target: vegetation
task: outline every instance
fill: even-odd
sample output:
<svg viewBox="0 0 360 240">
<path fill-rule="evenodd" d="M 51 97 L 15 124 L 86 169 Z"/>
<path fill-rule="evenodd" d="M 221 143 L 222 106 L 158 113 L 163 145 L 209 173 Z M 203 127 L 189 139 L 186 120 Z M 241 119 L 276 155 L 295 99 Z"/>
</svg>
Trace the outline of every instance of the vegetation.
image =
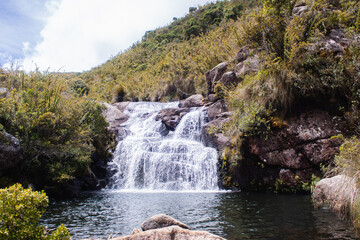
<svg viewBox="0 0 360 240">
<path fill-rule="evenodd" d="M 103 155 L 107 155 L 107 146 L 110 140 L 106 129 L 107 124 L 102 114 L 102 107 L 93 99 L 86 96 L 88 89 L 84 83 L 78 81 L 68 80 L 58 75 L 46 73 L 34 72 L 29 74 L 19 71 L 3 71 L 1 85 L 7 88 L 9 92 L 8 97 L 0 99 L 0 124 L 4 130 L 20 140 L 24 158 L 23 163 L 16 169 L 2 174 L 2 179 L 7 178 L 7 181 L 1 181 L 1 185 L 6 183 L 5 187 L 12 182 L 33 183 L 38 190 L 62 185 L 73 179 L 82 177 L 88 174 L 90 165 L 92 163 L 91 154 L 97 152 Z"/>
<path fill-rule="evenodd" d="M 326 173 L 328 176 L 341 175 L 347 176 L 340 186 L 338 186 L 338 193 L 344 193 L 354 197 L 338 196 L 339 199 L 337 203 L 340 207 L 335 208 L 341 210 L 340 214 L 344 215 L 348 215 L 352 220 L 354 224 L 355 228 L 360 229 L 360 197 L 359 193 L 360 183 L 360 141 L 356 136 L 346 140 L 345 141 L 340 148 L 340 153 L 335 159 L 335 166 L 327 169 Z"/>
<path fill-rule="evenodd" d="M 204 6 L 197 9 L 191 8 L 189 14 L 183 18 L 174 20 L 169 26 L 151 31 L 146 32 L 141 42 L 136 43 L 128 50 L 114 57 L 104 64 L 79 76 L 92 90 L 90 91 L 99 93 L 99 98 L 105 101 L 117 100 L 119 90 L 121 90 L 122 99 L 131 101 L 146 100 L 165 101 L 185 98 L 195 93 L 205 93 L 207 88 L 204 77 L 205 72 L 221 62 L 232 58 L 239 48 L 237 32 L 237 25 L 236 20 L 243 15 L 251 8 L 257 5 L 257 1 L 234 0 L 232 1 L 221 1 Z"/>
<path fill-rule="evenodd" d="M 62 225 L 50 234 L 43 226 L 38 225 L 38 221 L 48 205 L 48 198 L 44 192 L 40 192 L 32 191 L 31 188 L 25 189 L 19 184 L 16 184 L 8 188 L 0 189 L 0 239 L 17 240 L 24 240 L 31 239 L 38 240 L 42 239 L 55 240 L 67 240 L 71 238 L 66 227 Z"/>
</svg>

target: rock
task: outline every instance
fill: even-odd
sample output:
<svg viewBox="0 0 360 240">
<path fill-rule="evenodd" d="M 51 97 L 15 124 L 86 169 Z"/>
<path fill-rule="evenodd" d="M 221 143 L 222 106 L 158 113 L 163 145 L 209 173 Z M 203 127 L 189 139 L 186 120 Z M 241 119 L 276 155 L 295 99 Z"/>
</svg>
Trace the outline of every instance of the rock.
<svg viewBox="0 0 360 240">
<path fill-rule="evenodd" d="M 124 112 L 126 108 L 129 104 L 131 102 L 115 102 L 117 103 L 113 103 L 112 105 L 119 109 L 121 112 Z"/>
<path fill-rule="evenodd" d="M 223 112 L 225 113 L 220 113 L 215 116 L 213 120 L 207 123 L 203 126 L 203 134 L 206 145 L 207 145 L 211 146 L 215 148 L 219 151 L 222 151 L 230 142 L 230 138 L 225 136 L 221 133 L 213 132 L 211 130 L 212 128 L 220 126 L 231 120 L 232 116 L 232 112 Z"/>
<path fill-rule="evenodd" d="M 238 63 L 235 68 L 235 73 L 237 77 L 239 77 L 243 78 L 247 75 L 254 72 L 257 72 L 259 68 L 259 60 L 256 56 L 248 57 L 245 61 Z"/>
<path fill-rule="evenodd" d="M 241 188 L 248 189 L 252 186 L 261 187 L 264 189 L 271 188 L 276 181 L 280 179 L 284 185 L 291 187 L 302 182 L 307 183 L 311 182 L 312 175 L 318 173 L 321 164 L 325 165 L 331 162 L 339 150 L 342 140 L 336 136 L 344 131 L 343 120 L 324 111 L 317 110 L 303 113 L 298 116 L 285 119 L 286 124 L 281 128 L 273 129 L 271 134 L 250 136 L 245 138 L 243 143 L 244 159 L 241 165 L 237 171 L 237 175 L 234 179 L 235 183 L 239 183 Z"/>
<path fill-rule="evenodd" d="M 171 226 L 169 227 L 165 227 L 163 228 L 150 230 L 142 232 L 127 236 L 111 239 L 114 240 L 223 240 L 225 239 L 220 237 L 204 231 L 193 231 L 182 228 L 178 226 Z"/>
<path fill-rule="evenodd" d="M 236 87 L 240 81 L 239 80 L 236 75 L 234 71 L 232 71 L 224 73 L 220 80 L 218 82 L 215 87 L 217 92 L 218 92 L 220 91 L 219 86 L 220 88 L 224 87 L 227 89 L 229 89 L 233 87 Z"/>
<path fill-rule="evenodd" d="M 296 4 L 293 9 L 293 15 L 295 16 L 299 16 L 303 13 L 309 9 L 305 2 L 301 2 L 301 3 Z"/>
<path fill-rule="evenodd" d="M 189 108 L 169 108 L 165 109 L 162 109 L 158 114 L 155 119 L 157 121 L 161 120 L 164 125 L 165 123 L 166 128 L 169 130 L 174 131 L 176 127 L 180 121 L 183 116 L 189 111 Z"/>
<path fill-rule="evenodd" d="M 180 108 L 184 108 L 199 107 L 203 106 L 203 96 L 200 94 L 196 94 L 198 95 L 193 95 L 188 98 L 184 100 L 180 101 L 179 106 Z"/>
<path fill-rule="evenodd" d="M 296 180 L 296 176 L 291 170 L 287 169 L 281 169 L 279 173 L 279 178 L 285 185 L 290 186 L 296 186 L 297 182 Z"/>
<path fill-rule="evenodd" d="M 7 88 L 0 87 L 0 100 L 2 98 L 6 98 L 8 94 L 8 92 Z"/>
<path fill-rule="evenodd" d="M 314 206 L 318 208 L 324 205 L 328 205 L 332 210 L 344 216 L 350 209 L 356 198 L 357 192 L 356 179 L 352 178 L 342 175 L 338 175 L 333 177 L 329 178 L 322 179 L 317 183 L 312 195 Z"/>
<path fill-rule="evenodd" d="M 0 171 L 3 171 L 11 168 L 14 167 L 18 164 L 23 160 L 23 157 L 20 142 L 18 139 L 11 135 L 5 132 L 0 132 Z"/>
<path fill-rule="evenodd" d="M 223 74 L 226 72 L 228 65 L 227 61 L 219 64 L 218 65 L 206 73 L 206 79 L 208 87 L 208 94 L 214 93 L 214 87 L 218 81 L 222 78 Z"/>
<path fill-rule="evenodd" d="M 115 135 L 117 141 L 121 140 L 126 134 L 124 129 L 120 126 L 128 120 L 129 116 L 123 113 L 120 109 L 125 109 L 128 103 L 124 102 L 125 103 L 117 103 L 113 105 L 107 104 L 109 103 L 104 103 L 104 104 L 106 108 L 102 113 L 109 124 L 108 130 Z"/>
<path fill-rule="evenodd" d="M 310 161 L 311 162 L 316 165 L 320 165 L 322 163 L 329 163 L 339 151 L 339 147 L 342 143 L 342 140 L 338 138 L 334 138 L 330 139 L 321 139 L 315 142 L 306 145 L 301 149 L 304 154 Z"/>
<path fill-rule="evenodd" d="M 259 156 L 262 162 L 263 162 L 269 165 L 273 165 L 282 167 L 286 168 L 297 169 L 305 169 L 310 167 L 311 166 L 309 162 L 304 160 L 303 154 L 298 152 L 294 149 L 288 149 L 284 150 L 274 151 L 262 154 Z"/>
<path fill-rule="evenodd" d="M 311 112 L 300 114 L 300 117 L 293 117 L 287 120 L 287 125 L 285 128 L 276 130 L 271 135 L 266 138 L 263 136 L 253 136 L 249 137 L 249 149 L 251 153 L 257 155 L 274 151 L 284 150 L 302 146 L 308 144 L 314 143 L 319 140 L 331 138 L 333 136 L 337 135 L 342 132 L 343 127 L 340 119 L 331 116 L 325 111 L 316 110 Z"/>
<path fill-rule="evenodd" d="M 131 234 L 132 235 L 134 235 L 142 232 L 142 230 L 140 229 L 135 228 L 135 230 L 134 228 Z"/>
<path fill-rule="evenodd" d="M 220 114 L 226 112 L 227 110 L 226 104 L 224 100 L 220 100 L 209 106 L 204 109 L 207 111 L 208 119 L 210 121 L 214 120 L 218 114 Z"/>
<path fill-rule="evenodd" d="M 208 101 L 210 102 L 214 102 L 220 99 L 218 97 L 216 94 L 209 94 L 208 97 Z"/>
<path fill-rule="evenodd" d="M 243 61 L 246 60 L 246 59 L 249 55 L 249 50 L 247 45 L 245 46 L 243 46 L 239 51 L 236 56 L 236 60 L 238 63 Z"/>
<path fill-rule="evenodd" d="M 189 227 L 188 226 L 173 218 L 167 215 L 163 214 L 158 214 L 143 222 L 141 226 L 141 228 L 143 231 L 147 231 L 148 230 L 162 228 L 171 226 L 176 225 L 184 229 L 189 229 Z"/>
</svg>

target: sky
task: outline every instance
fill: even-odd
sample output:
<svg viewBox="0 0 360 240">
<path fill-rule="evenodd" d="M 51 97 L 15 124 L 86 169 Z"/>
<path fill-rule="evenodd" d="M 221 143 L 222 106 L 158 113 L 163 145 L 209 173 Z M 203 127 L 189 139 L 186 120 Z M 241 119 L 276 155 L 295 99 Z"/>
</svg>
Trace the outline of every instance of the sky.
<svg viewBox="0 0 360 240">
<path fill-rule="evenodd" d="M 140 41 L 145 32 L 170 24 L 175 16 L 179 18 L 185 16 L 191 6 L 198 7 L 210 2 L 212 0 L 30 0 L 0 0 L 0 68 L 18 68 L 28 71 L 33 71 L 37 68 L 42 71 L 71 72 L 79 72 L 88 70 L 103 63 L 120 52 L 129 48 L 133 43 Z"/>
</svg>

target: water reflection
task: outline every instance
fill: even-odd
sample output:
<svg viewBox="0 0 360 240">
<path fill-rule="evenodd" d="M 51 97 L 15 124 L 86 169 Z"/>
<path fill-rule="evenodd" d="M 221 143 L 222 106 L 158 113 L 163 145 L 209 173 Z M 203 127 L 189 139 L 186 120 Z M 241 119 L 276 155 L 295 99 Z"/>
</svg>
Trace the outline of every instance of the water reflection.
<svg viewBox="0 0 360 240">
<path fill-rule="evenodd" d="M 103 191 L 95 193 L 90 193 L 81 198 L 67 201 L 58 201 L 52 203 L 43 218 L 42 223 L 52 228 L 62 223 L 68 227 L 74 239 L 89 238 L 106 238 L 110 235 L 117 236 L 130 234 L 133 228 L 139 228 L 144 220 L 156 214 L 163 213 L 170 215 L 197 230 L 205 230 L 229 239 L 339 239 L 358 239 L 355 235 L 349 222 L 341 221 L 328 211 L 324 210 L 314 210 L 309 196 L 261 194 L 255 193 L 184 193 L 175 192 L 151 193 L 131 193 Z"/>
</svg>

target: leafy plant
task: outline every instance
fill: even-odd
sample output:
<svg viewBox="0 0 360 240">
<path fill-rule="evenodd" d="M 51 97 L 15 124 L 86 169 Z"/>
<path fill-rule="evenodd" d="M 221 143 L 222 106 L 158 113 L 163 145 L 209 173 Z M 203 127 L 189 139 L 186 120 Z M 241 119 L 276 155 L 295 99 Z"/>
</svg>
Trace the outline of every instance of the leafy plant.
<svg viewBox="0 0 360 240">
<path fill-rule="evenodd" d="M 0 239 L 16 240 L 35 239 L 67 240 L 71 238 L 66 227 L 62 225 L 58 228 L 50 235 L 46 230 L 44 226 L 39 226 L 38 222 L 41 216 L 45 211 L 48 204 L 48 198 L 44 192 L 40 192 L 32 191 L 31 188 L 25 189 L 19 184 L 16 184 L 8 188 L 0 189 Z"/>
</svg>

